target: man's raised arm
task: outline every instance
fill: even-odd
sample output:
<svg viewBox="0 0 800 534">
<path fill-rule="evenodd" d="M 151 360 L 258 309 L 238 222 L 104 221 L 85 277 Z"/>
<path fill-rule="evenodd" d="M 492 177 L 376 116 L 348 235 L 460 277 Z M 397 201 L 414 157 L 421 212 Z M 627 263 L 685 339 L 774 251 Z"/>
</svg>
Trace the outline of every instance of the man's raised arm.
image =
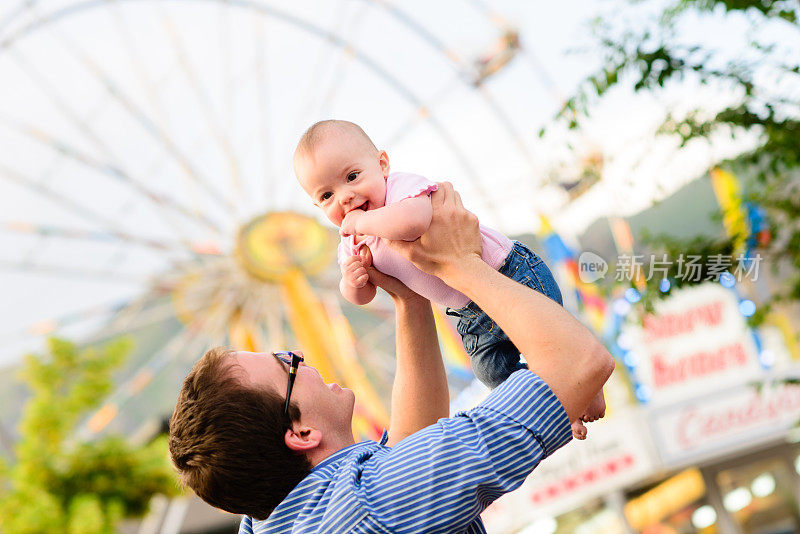
<svg viewBox="0 0 800 534">
<path fill-rule="evenodd" d="M 369 267 L 370 281 L 387 291 L 394 301 L 396 313 L 396 370 L 392 392 L 390 425 L 387 445 L 392 446 L 412 434 L 449 415 L 449 396 L 445 370 L 440 349 L 430 302 L 410 290 L 397 280 Z"/>
<path fill-rule="evenodd" d="M 432 193 L 433 217 L 429 230 L 415 242 L 391 242 L 391 246 L 423 270 L 440 278 L 449 285 L 465 294 L 493 318 L 525 356 L 530 369 L 545 381 L 561 402 L 570 420 L 578 419 L 613 371 L 613 360 L 606 350 L 590 331 L 561 307 L 543 295 L 504 276 L 484 262 L 480 256 L 481 246 L 477 217 L 464 209 L 459 196 L 449 183 L 443 183 L 437 192 Z"/>
</svg>

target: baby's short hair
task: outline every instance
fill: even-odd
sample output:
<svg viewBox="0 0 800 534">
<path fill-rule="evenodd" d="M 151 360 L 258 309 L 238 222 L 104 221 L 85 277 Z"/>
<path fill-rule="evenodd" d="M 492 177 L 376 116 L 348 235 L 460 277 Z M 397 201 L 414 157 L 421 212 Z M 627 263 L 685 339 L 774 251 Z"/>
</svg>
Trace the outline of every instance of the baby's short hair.
<svg viewBox="0 0 800 534">
<path fill-rule="evenodd" d="M 376 146 L 362 128 L 356 124 L 349 121 L 330 119 L 316 122 L 310 127 L 305 132 L 300 139 L 296 148 L 295 153 L 304 155 L 313 153 L 320 141 L 329 135 L 341 132 L 347 132 L 354 133 L 364 141 L 368 147 L 372 149 L 375 153 L 379 152 Z"/>
</svg>

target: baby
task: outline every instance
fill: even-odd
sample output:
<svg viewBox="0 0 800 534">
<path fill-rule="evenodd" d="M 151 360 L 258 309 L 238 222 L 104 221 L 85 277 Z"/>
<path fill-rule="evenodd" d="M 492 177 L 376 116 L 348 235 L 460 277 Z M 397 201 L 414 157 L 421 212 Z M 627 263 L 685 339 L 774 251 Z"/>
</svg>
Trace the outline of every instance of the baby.
<svg viewBox="0 0 800 534">
<path fill-rule="evenodd" d="M 405 173 L 391 173 L 387 153 L 378 149 L 358 125 L 345 121 L 329 120 L 316 123 L 308 129 L 299 142 L 294 155 L 294 169 L 301 186 L 314 202 L 340 230 L 341 240 L 338 251 L 342 275 L 340 290 L 347 300 L 358 305 L 369 303 L 376 295 L 376 286 L 370 282 L 366 268 L 369 260 L 358 253 L 363 246 L 370 248 L 372 265 L 383 273 L 396 277 L 417 293 L 448 308 L 447 313 L 460 318 L 457 326 L 476 377 L 493 389 L 516 370 L 527 367 L 520 360 L 520 352 L 493 320 L 463 294 L 446 285 L 443 281 L 420 270 L 388 246 L 384 240 L 415 240 L 427 230 L 433 214 L 429 196 L 438 186 L 421 176 Z M 503 274 L 534 289 L 562 305 L 561 294 L 552 274 L 542 260 L 526 246 L 482 225 L 482 259 Z M 586 429 L 582 422 L 595 421 L 605 414 L 605 401 L 601 391 L 581 418 L 572 423 L 574 437 L 585 440 Z"/>
</svg>

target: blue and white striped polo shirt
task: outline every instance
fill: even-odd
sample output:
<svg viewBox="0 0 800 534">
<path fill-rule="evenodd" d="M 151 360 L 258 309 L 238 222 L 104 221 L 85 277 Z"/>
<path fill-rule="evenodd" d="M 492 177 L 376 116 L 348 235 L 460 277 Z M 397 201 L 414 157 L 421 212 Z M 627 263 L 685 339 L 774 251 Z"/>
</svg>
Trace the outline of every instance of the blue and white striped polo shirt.
<svg viewBox="0 0 800 534">
<path fill-rule="evenodd" d="M 240 526 L 240 534 L 280 533 L 305 534 L 317 533 L 338 534 L 486 533 L 479 515 L 494 499 L 517 488 L 540 461 L 568 442 L 572 436 L 569 420 L 562 406 L 548 386 L 532 372 L 520 369 L 498 387 L 477 407 L 444 419 L 408 437 L 393 447 L 386 447 L 386 432 L 380 442 L 368 441 L 352 445 L 335 453 L 316 466 L 275 509 L 267 519 L 259 521 L 244 516 Z"/>
</svg>

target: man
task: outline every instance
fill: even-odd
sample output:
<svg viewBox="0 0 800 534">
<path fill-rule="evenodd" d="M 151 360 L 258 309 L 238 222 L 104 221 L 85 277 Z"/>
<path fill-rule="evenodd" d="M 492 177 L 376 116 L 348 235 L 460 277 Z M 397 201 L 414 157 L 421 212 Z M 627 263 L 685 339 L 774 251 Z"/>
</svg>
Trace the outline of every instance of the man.
<svg viewBox="0 0 800 534">
<path fill-rule="evenodd" d="M 186 378 L 170 426 L 170 452 L 184 482 L 211 505 L 245 515 L 239 532 L 352 533 L 485 532 L 478 514 L 497 497 L 518 487 L 539 462 L 571 439 L 570 421 L 579 417 L 610 375 L 614 362 L 594 336 L 567 312 L 546 297 L 503 276 L 481 260 L 477 219 L 465 209 L 450 184 L 444 184 L 432 196 L 434 215 L 429 230 L 416 242 L 391 245 L 422 269 L 467 295 L 492 317 L 526 356 L 530 370 L 518 370 L 479 406 L 449 419 L 447 387 L 430 304 L 391 278 L 371 269 L 369 279 L 392 295 L 397 315 L 397 370 L 393 389 L 390 429 L 380 442 L 354 443 L 351 428 L 354 392 L 324 382 L 311 366 L 292 367 L 302 355 L 209 351 Z M 294 388 L 286 386 L 296 368 Z"/>
</svg>

